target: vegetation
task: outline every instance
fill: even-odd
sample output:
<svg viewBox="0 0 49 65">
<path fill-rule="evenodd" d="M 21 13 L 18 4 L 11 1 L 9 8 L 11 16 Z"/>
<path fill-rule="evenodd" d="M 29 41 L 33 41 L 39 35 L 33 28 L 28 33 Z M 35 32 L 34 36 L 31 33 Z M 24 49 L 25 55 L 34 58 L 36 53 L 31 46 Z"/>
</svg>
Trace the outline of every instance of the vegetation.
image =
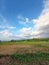
<svg viewBox="0 0 49 65">
<path fill-rule="evenodd" d="M 0 41 L 1 43 L 1 39 Z"/>
<path fill-rule="evenodd" d="M 25 65 L 32 65 L 30 64 L 38 65 L 46 65 L 47 64 L 48 65 L 49 63 L 49 53 L 43 53 L 39 52 L 41 53 L 29 54 L 30 53 L 24 54 L 13 54 L 12 57 L 15 61 L 19 60 L 21 62 L 19 63 L 23 63 L 22 64 L 23 65 L 24 62 Z M 44 60 L 45 63 L 43 63 Z M 46 63 L 46 61 L 47 61 L 47 62 Z M 42 63 L 41 64 L 41 62 L 42 62 Z M 26 63 L 27 64 L 25 64 L 25 63 Z M 36 63 L 37 63 L 38 64 L 36 64 Z"/>
<path fill-rule="evenodd" d="M 16 40 L 6 41 L 2 41 L 2 43 L 1 43 L 1 39 L 0 41 L 0 45 L 1 44 L 9 45 L 7 44 L 36 44 L 40 43 L 38 44 L 43 43 L 49 43 L 49 38 L 42 38 L 44 39 L 40 38 L 42 39 L 32 39 L 20 40 Z"/>
<path fill-rule="evenodd" d="M 2 55 L 2 57 L 1 58 L 3 59 L 4 58 L 6 59 L 2 61 L 2 63 L 0 62 L 1 65 L 4 65 L 4 63 L 5 63 L 5 65 L 49 65 L 49 53 L 45 53 L 43 52 L 43 53 L 40 52 L 40 53 L 34 53 L 33 55 L 32 53 L 27 53 L 27 54 L 17 54 L 17 53 L 11 55 L 5 55 L 6 56 Z M 4 57 L 2 58 L 2 57 Z M 6 61 L 6 62 L 5 62 Z"/>
<path fill-rule="evenodd" d="M 47 38 L 43 39 L 32 39 L 22 40 L 18 40 L 4 41 L 0 42 L 0 65 L 49 65 L 49 38 L 45 39 Z"/>
</svg>

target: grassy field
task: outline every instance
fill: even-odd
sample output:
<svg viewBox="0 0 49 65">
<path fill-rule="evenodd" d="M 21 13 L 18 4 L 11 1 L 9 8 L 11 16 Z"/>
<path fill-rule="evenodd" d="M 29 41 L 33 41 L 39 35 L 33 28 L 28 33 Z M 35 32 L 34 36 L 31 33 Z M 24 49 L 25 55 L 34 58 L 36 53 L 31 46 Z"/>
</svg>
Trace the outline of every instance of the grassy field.
<svg viewBox="0 0 49 65">
<path fill-rule="evenodd" d="M 16 41 L 10 42 L 12 41 L 6 41 L 0 42 L 0 45 L 11 45 L 14 44 L 12 45 L 17 44 L 42 44 L 49 43 L 49 39 L 48 41 L 37 41 L 29 40 L 31 41 L 25 40 L 27 41 Z"/>
<path fill-rule="evenodd" d="M 11 41 L 7 42 L 0 42 L 0 65 L 49 65 L 49 39 L 48 41 L 46 40 L 42 41 L 44 40 L 26 40 L 24 41 L 15 41 L 9 42 Z"/>
</svg>

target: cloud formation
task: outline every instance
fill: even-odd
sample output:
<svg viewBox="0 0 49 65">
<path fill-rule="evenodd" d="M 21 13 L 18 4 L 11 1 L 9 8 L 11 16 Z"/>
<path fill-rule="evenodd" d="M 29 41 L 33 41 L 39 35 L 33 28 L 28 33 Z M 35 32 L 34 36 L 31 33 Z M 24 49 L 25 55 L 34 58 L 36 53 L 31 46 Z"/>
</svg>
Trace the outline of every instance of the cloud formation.
<svg viewBox="0 0 49 65">
<path fill-rule="evenodd" d="M 0 16 L 0 28 L 3 29 L 15 29 L 16 27 L 15 26 L 11 26 L 5 18 L 1 15 Z"/>
<path fill-rule="evenodd" d="M 33 22 L 35 24 L 34 27 L 35 28 L 30 27 L 26 28 L 22 28 L 21 31 L 23 37 L 28 38 L 34 38 L 32 37 L 37 38 L 49 38 L 49 0 L 43 0 L 43 9 L 40 15 L 40 17 L 39 15 L 37 19 L 33 19 L 30 21 L 29 22 L 29 18 L 25 18 L 25 24 L 26 23 Z M 24 19 L 24 18 L 19 17 L 22 19 Z M 20 22 L 20 23 L 24 24 L 21 22 Z M 34 29 L 36 30 L 33 30 Z"/>
<path fill-rule="evenodd" d="M 43 9 L 37 19 L 34 19 L 30 20 L 30 19 L 26 17 L 26 18 L 22 16 L 18 16 L 17 18 L 19 19 L 19 24 L 27 26 L 25 25 L 27 25 L 31 23 L 32 25 L 34 22 L 34 26 L 24 27 L 18 30 L 19 33 L 18 33 L 15 31 L 12 32 L 13 31 L 8 30 L 6 30 L 7 29 L 13 29 L 17 27 L 8 25 L 4 26 L 0 25 L 0 28 L 7 28 L 4 30 L 2 31 L 0 31 L 0 35 L 1 39 L 9 40 L 12 39 L 25 39 L 38 38 L 49 38 L 49 0 L 43 0 Z M 1 20 L 5 23 L 6 23 L 6 19 L 2 16 L 0 16 L 0 20 Z M 13 33 L 14 32 L 15 32 L 15 34 Z"/>
<path fill-rule="evenodd" d="M 0 31 L 0 34 L 1 40 L 10 40 L 10 39 L 12 35 L 12 33 L 8 30 L 2 30 L 4 31 Z"/>
<path fill-rule="evenodd" d="M 32 19 L 31 21 L 28 17 L 24 17 L 20 15 L 17 16 L 17 17 L 19 21 L 20 19 L 19 24 L 23 25 L 27 25 L 31 23 L 32 23 Z"/>
<path fill-rule="evenodd" d="M 48 32 L 49 28 L 49 0 L 45 0 L 43 1 L 44 5 L 43 7 L 44 7 L 39 17 L 38 18 L 33 20 L 34 24 L 35 22 L 35 27 L 37 30 L 38 31 L 42 31 L 39 33 L 39 37 L 43 37 L 41 38 L 45 37 L 43 38 L 48 37 L 49 37 L 49 30 Z"/>
</svg>

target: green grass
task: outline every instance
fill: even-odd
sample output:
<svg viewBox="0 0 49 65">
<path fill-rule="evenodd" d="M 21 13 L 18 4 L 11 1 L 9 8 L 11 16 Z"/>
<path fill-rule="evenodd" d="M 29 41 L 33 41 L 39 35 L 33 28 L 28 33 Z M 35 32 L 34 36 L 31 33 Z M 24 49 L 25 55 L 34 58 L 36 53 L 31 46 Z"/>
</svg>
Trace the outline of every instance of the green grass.
<svg viewBox="0 0 49 65">
<path fill-rule="evenodd" d="M 17 40 L 5 41 L 1 42 L 3 41 L 0 41 L 0 45 L 5 45 L 18 44 L 40 44 L 45 43 L 49 43 L 49 38 L 42 38 L 40 39 L 33 39 L 21 40 Z"/>
<path fill-rule="evenodd" d="M 43 59 L 44 60 L 48 60 L 49 62 L 49 53 L 41 52 L 40 53 L 36 53 L 32 54 L 34 53 L 29 54 L 31 53 L 21 54 L 16 54 L 16 53 L 12 55 L 12 58 L 15 60 L 20 59 L 18 60 L 26 61 L 24 60 L 28 61 L 29 60 L 30 61 L 35 59 L 37 61 L 38 59 L 38 61 Z"/>
<path fill-rule="evenodd" d="M 19 41 L 13 42 L 7 41 L 5 42 L 0 42 L 0 45 L 7 45 L 18 44 L 44 44 L 42 43 L 46 44 L 44 43 L 49 43 L 49 41 Z"/>
<path fill-rule="evenodd" d="M 40 53 L 34 53 L 33 55 L 32 53 L 26 53 L 26 54 L 17 54 L 17 53 L 14 53 L 15 54 L 9 55 L 10 59 L 5 62 L 8 62 L 8 64 L 6 64 L 6 65 L 49 65 L 49 53 L 41 52 Z M 0 55 L 0 58 L 3 57 L 6 59 L 8 57 L 8 55 Z M 3 64 L 3 65 L 5 65 Z M 5 57 L 6 57 L 6 58 Z M 9 60 L 10 60 L 10 61 Z M 8 61 L 9 61 L 9 62 Z"/>
<path fill-rule="evenodd" d="M 44 53 L 44 52 L 42 53 L 29 54 L 28 52 L 27 54 L 13 54 L 12 57 L 14 59 L 14 61 L 16 61 L 19 60 L 21 63 L 27 63 L 25 65 L 29 65 L 29 63 L 36 63 L 37 62 L 37 64 L 36 65 L 38 65 L 39 64 L 40 65 L 41 64 L 41 65 L 44 65 L 42 61 L 44 61 L 44 63 L 46 62 L 47 63 L 47 65 L 49 65 L 49 53 Z M 46 61 L 47 61 L 47 62 Z M 45 65 L 46 65 L 46 64 Z"/>
</svg>

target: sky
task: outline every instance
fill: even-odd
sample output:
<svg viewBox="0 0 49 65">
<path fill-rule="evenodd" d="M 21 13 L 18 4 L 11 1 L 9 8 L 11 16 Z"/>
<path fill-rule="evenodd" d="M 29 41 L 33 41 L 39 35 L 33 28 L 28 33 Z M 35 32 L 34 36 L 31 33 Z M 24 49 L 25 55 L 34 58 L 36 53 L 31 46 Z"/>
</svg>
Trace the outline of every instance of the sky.
<svg viewBox="0 0 49 65">
<path fill-rule="evenodd" d="M 40 38 L 49 38 L 49 0 L 0 0 L 0 40 L 13 40 L 11 39 L 18 40 L 25 39 Z"/>
</svg>

